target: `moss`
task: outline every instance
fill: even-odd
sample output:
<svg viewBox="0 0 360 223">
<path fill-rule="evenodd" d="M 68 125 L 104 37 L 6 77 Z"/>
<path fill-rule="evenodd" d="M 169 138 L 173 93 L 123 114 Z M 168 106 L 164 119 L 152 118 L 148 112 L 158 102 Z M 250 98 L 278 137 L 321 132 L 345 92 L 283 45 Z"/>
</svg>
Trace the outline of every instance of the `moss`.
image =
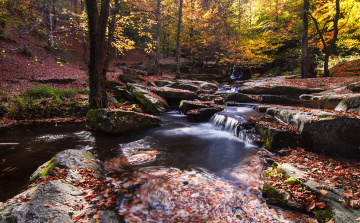
<svg viewBox="0 0 360 223">
<path fill-rule="evenodd" d="M 36 170 L 30 178 L 30 184 L 41 178 L 47 176 L 50 171 L 54 165 L 54 162 L 55 158 L 53 157 L 52 159 L 45 163 Z"/>
<path fill-rule="evenodd" d="M 264 128 L 260 128 L 259 131 L 261 138 L 262 140 L 263 138 L 263 143 L 262 147 L 268 149 L 270 151 L 272 151 L 271 145 L 273 138 L 273 136 L 271 136 L 271 131 L 268 129 Z"/>
<path fill-rule="evenodd" d="M 333 217 L 332 213 L 327 209 L 315 209 L 317 210 L 313 210 L 312 212 L 317 220 L 320 222 L 326 222 L 330 221 Z"/>
</svg>

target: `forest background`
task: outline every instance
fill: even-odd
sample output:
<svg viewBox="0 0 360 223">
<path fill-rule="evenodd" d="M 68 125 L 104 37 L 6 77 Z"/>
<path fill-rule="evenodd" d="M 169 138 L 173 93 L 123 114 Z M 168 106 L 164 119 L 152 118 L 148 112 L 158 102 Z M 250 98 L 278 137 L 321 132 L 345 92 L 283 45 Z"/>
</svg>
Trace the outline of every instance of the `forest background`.
<svg viewBox="0 0 360 223">
<path fill-rule="evenodd" d="M 86 1 L 76 0 L 65 1 L 57 0 L 20 0 L 16 1 L 0 0 L 0 38 L 7 41 L 18 41 L 33 36 L 44 41 L 40 44 L 43 49 L 51 52 L 60 63 L 68 62 L 71 58 L 71 53 L 77 53 L 66 45 L 69 32 L 76 33 L 75 40 L 83 45 L 82 59 L 86 64 L 91 63 L 91 46 L 89 53 L 88 47 L 91 42 L 91 20 L 95 28 L 103 29 L 103 36 L 99 37 L 95 45 L 103 44 L 100 48 L 104 50 L 96 81 L 101 83 L 99 77 L 105 77 L 104 73 L 108 72 L 111 58 L 121 58 L 125 52 L 137 47 L 143 49 L 151 59 L 146 71 L 156 75 L 162 72 L 164 64 L 160 64 L 160 58 L 175 58 L 175 63 L 169 70 L 175 72 L 178 78 L 181 73 L 186 73 L 189 79 L 194 74 L 204 74 L 209 73 L 208 67 L 216 67 L 218 73 L 228 77 L 235 67 L 252 76 L 267 74 L 280 75 L 301 74 L 301 78 L 316 77 L 316 75 L 331 76 L 333 72 L 329 68 L 346 61 L 358 59 L 360 35 L 359 22 L 360 1 L 356 0 L 311 0 L 296 1 L 286 0 L 144 0 L 106 0 L 100 1 L 90 0 Z M 38 58 L 24 45 L 21 51 L 37 62 Z M 4 59 L 9 50 L 3 48 L 1 54 Z M 90 107 L 102 107 L 100 104 Z M 95 30 L 96 35 L 102 32 Z M 62 37 L 59 33 L 66 33 Z"/>
</svg>

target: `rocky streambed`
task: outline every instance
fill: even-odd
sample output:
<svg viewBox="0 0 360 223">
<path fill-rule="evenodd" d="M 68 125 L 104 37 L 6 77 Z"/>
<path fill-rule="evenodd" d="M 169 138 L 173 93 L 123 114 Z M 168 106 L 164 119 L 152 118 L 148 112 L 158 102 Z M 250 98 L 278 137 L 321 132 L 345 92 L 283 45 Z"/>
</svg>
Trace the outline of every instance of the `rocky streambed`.
<svg viewBox="0 0 360 223">
<path fill-rule="evenodd" d="M 288 209 L 309 214 L 322 223 L 333 219 L 337 222 L 357 222 L 359 215 L 359 189 L 356 182 L 360 174 L 357 162 L 360 157 L 358 133 L 359 129 L 358 95 L 341 87 L 332 90 L 312 89 L 281 85 L 259 85 L 252 82 L 243 83 L 236 93 L 229 86 L 218 90 L 218 85 L 201 81 L 179 80 L 175 82 L 158 81 L 156 87 L 148 87 L 134 84 L 111 86 L 112 98 L 134 105 L 132 111 L 96 110 L 88 112 L 87 125 L 93 129 L 108 134 L 111 139 L 119 133 L 123 141 L 113 144 L 114 148 L 102 148 L 112 153 L 111 157 L 106 157 L 100 152 L 96 152 L 101 162 L 83 149 L 62 151 L 41 167 L 32 177 L 33 184 L 31 188 L 9 200 L 1 206 L 0 222 L 81 222 L 94 221 L 107 222 L 138 221 L 153 222 L 174 220 L 187 221 L 196 220 L 235 221 L 243 222 L 254 221 L 262 222 L 273 221 L 316 221 L 308 216 L 270 207 L 262 202 Z M 336 101 L 337 107 L 329 110 L 300 107 L 304 99 L 315 101 L 323 100 Z M 321 154 L 321 158 L 316 158 L 317 166 L 307 166 L 313 156 L 305 150 Z M 181 113 L 168 113 L 165 117 L 159 114 L 170 110 L 176 106 Z M 292 151 L 296 151 L 300 161 L 286 158 Z M 318 175 L 326 171 L 334 171 L 335 175 Z M 100 149 L 102 143 L 98 141 L 95 145 Z M 266 150 L 282 155 L 277 157 Z M 150 137 L 151 144 L 143 138 Z M 338 160 L 354 161 L 342 163 Z M 144 111 L 152 115 L 145 114 L 138 111 Z M 353 185 L 347 186 L 350 181 Z"/>
</svg>

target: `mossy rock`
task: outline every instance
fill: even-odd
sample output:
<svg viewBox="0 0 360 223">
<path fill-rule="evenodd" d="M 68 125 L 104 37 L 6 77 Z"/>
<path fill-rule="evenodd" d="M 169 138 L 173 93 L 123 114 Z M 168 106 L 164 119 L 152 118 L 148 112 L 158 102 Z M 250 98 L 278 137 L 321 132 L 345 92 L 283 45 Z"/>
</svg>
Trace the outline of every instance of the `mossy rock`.
<svg viewBox="0 0 360 223">
<path fill-rule="evenodd" d="M 145 111 L 152 114 L 160 113 L 168 111 L 170 108 L 166 100 L 150 91 L 134 85 L 127 85 L 127 90 L 131 92 L 135 97 L 137 101 L 145 107 Z"/>
<path fill-rule="evenodd" d="M 100 167 L 99 166 L 95 161 L 94 162 L 95 158 L 90 152 L 81 150 L 69 149 L 60 152 L 56 155 L 50 160 L 42 165 L 31 175 L 30 179 L 30 183 L 32 183 L 39 179 L 48 175 L 55 167 L 71 169 L 75 169 L 79 167 L 79 166 L 83 166 L 87 168 L 96 170 Z"/>
<path fill-rule="evenodd" d="M 132 132 L 144 130 L 155 127 L 159 126 L 161 119 L 158 117 L 141 113 L 130 111 L 126 111 L 120 110 L 112 111 L 104 109 L 96 109 L 94 110 L 90 110 L 87 115 L 87 125 L 92 128 L 100 131 L 105 133 L 118 134 L 124 134 Z"/>
<path fill-rule="evenodd" d="M 195 85 L 188 84 L 176 82 L 171 84 L 170 83 L 169 87 L 177 89 L 190 90 L 188 91 L 197 92 L 199 89 L 199 87 Z"/>
</svg>

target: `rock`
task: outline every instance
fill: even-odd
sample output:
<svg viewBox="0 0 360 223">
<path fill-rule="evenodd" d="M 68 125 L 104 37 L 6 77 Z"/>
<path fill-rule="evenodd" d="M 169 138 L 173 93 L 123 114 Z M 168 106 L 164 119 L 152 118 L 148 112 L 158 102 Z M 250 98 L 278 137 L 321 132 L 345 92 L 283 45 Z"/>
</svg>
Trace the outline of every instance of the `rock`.
<svg viewBox="0 0 360 223">
<path fill-rule="evenodd" d="M 161 119 L 158 117 L 141 113 L 134 112 L 130 111 L 125 111 L 121 110 L 111 111 L 104 109 L 96 109 L 94 110 L 90 110 L 87 115 L 87 125 L 92 128 L 98 130 L 102 132 L 116 134 L 124 134 L 136 131 L 140 131 L 159 126 Z"/>
<path fill-rule="evenodd" d="M 348 159 L 353 160 L 357 162 L 360 161 L 360 136 L 360 119 L 354 118 L 342 117 L 331 119 L 325 119 L 309 122 L 304 125 L 302 132 L 301 132 L 305 140 L 304 144 L 305 148 L 308 148 L 317 153 L 321 153 L 327 156 L 338 158 Z"/>
<path fill-rule="evenodd" d="M 299 131 L 302 136 L 304 147 L 314 152 L 339 159 L 348 159 L 356 161 L 360 161 L 360 138 L 358 137 L 360 133 L 360 118 L 342 117 L 337 114 L 314 109 L 307 111 L 301 111 L 296 109 L 298 108 L 289 109 L 289 107 L 271 107 L 266 109 L 266 113 L 273 116 L 289 125 L 294 127 Z"/>
<path fill-rule="evenodd" d="M 84 198 L 70 195 L 73 193 L 80 193 L 79 189 L 67 183 L 59 181 L 49 181 L 29 189 L 22 193 L 7 201 L 4 205 L 0 207 L 0 222 L 22 222 L 26 223 L 37 222 L 46 222 L 69 223 L 74 223 L 73 216 L 82 213 L 81 211 L 74 211 L 71 207 L 77 204 L 82 204 L 85 200 Z M 69 205 L 54 206 L 56 203 L 63 204 L 69 201 Z M 29 200 L 22 202 L 20 201 L 21 197 L 29 198 Z M 49 204 L 52 206 L 42 206 L 45 204 Z"/>
<path fill-rule="evenodd" d="M 198 95 L 198 96 L 201 101 L 211 101 L 215 99 L 217 97 L 213 94 L 202 94 Z"/>
<path fill-rule="evenodd" d="M 341 101 L 337 106 L 335 109 L 337 111 L 360 111 L 360 97 L 354 97 L 350 98 L 346 98 Z"/>
<path fill-rule="evenodd" d="M 166 100 L 150 91 L 147 90 L 135 85 L 127 85 L 127 90 L 128 90 L 135 96 L 136 100 L 140 103 L 145 107 L 145 111 L 152 114 L 160 113 L 168 111 L 170 108 Z"/>
<path fill-rule="evenodd" d="M 190 90 L 188 91 L 196 92 L 200 89 L 199 88 L 197 85 L 193 85 L 184 83 L 174 82 L 176 83 L 173 83 L 167 86 L 169 87 L 177 89 Z"/>
<path fill-rule="evenodd" d="M 347 89 L 353 92 L 360 92 L 360 84 L 358 81 L 357 83 L 353 83 L 347 86 Z"/>
<path fill-rule="evenodd" d="M 151 91 L 163 98 L 167 101 L 171 108 L 178 108 L 179 105 L 181 100 L 193 100 L 197 98 L 197 94 L 193 92 L 186 90 L 177 89 L 166 87 L 156 87 L 158 88 L 153 88 Z"/>
<path fill-rule="evenodd" d="M 299 96 L 299 99 L 302 100 L 312 100 L 314 96 L 313 94 L 303 94 Z"/>
<path fill-rule="evenodd" d="M 343 197 L 344 190 L 336 187 L 332 182 L 330 185 L 322 181 L 316 182 L 308 178 L 305 182 L 301 182 L 305 185 L 312 191 L 316 192 L 319 196 L 319 200 L 326 203 L 326 209 L 318 209 L 312 212 L 319 222 L 326 222 L 324 218 L 330 219 L 334 217 L 335 222 L 347 223 L 348 222 L 356 222 L 356 220 L 360 214 L 360 209 L 348 208 L 343 205 L 339 197 Z M 281 168 L 287 176 L 297 178 L 302 176 L 306 173 L 293 165 L 288 163 L 286 163 L 281 165 Z M 320 191 L 323 185 L 327 185 L 333 189 L 327 191 L 327 192 L 324 196 Z"/>
<path fill-rule="evenodd" d="M 126 101 L 135 102 L 137 101 L 135 96 L 130 92 L 127 89 L 126 91 L 126 86 L 119 86 L 110 90 L 111 93 L 113 93 L 114 97 L 117 101 L 122 102 Z"/>
<path fill-rule="evenodd" d="M 297 104 L 301 102 L 294 100 L 285 97 L 273 95 L 262 95 L 261 97 L 261 101 L 262 103 L 273 104 L 278 104 L 282 105 L 289 104 Z"/>
<path fill-rule="evenodd" d="M 224 110 L 225 109 L 219 106 L 218 106 L 216 107 L 204 108 L 194 109 L 187 112 L 187 120 L 193 122 L 206 122 L 210 120 L 210 119 L 215 113 L 220 112 Z"/>
<path fill-rule="evenodd" d="M 200 85 L 200 88 L 204 90 L 218 91 L 216 90 L 218 90 L 218 86 L 216 84 L 210 83 L 204 83 Z"/>
<path fill-rule="evenodd" d="M 156 83 L 155 84 L 159 87 L 164 87 L 164 86 L 173 84 L 174 82 L 166 80 L 158 80 L 154 82 Z"/>
<path fill-rule="evenodd" d="M 228 94 L 224 99 L 224 102 L 228 102 L 233 101 L 241 103 L 249 103 L 260 102 L 244 94 L 240 93 L 230 93 L 232 94 Z"/>
<path fill-rule="evenodd" d="M 200 108 L 210 108 L 208 107 L 212 106 L 212 102 L 207 101 L 207 102 L 192 101 L 186 100 L 184 100 L 180 102 L 180 104 L 179 108 L 182 113 L 185 114 L 190 110 L 192 110 Z"/>
<path fill-rule="evenodd" d="M 40 166 L 30 177 L 30 183 L 32 183 L 38 179 L 45 176 L 52 170 L 56 167 L 63 168 L 72 169 L 76 169 L 81 166 L 91 169 L 97 170 L 100 166 L 94 162 L 95 158 L 90 152 L 82 150 L 69 149 L 60 152 L 53 158 L 49 161 Z M 78 177 L 73 175 L 73 180 L 71 181 L 76 181 Z"/>
<path fill-rule="evenodd" d="M 264 94 L 283 95 L 299 95 L 304 94 L 317 93 L 323 91 L 323 89 L 312 89 L 295 87 L 287 85 L 273 85 L 271 86 L 257 86 L 243 87 L 239 89 L 240 94 L 241 93 L 248 94 Z"/>
<path fill-rule="evenodd" d="M 260 135 L 263 142 L 262 147 L 272 152 L 276 152 L 281 149 L 290 147 L 291 148 L 295 148 L 299 146 L 299 142 L 301 141 L 301 135 L 295 133 L 295 132 L 284 130 L 278 129 L 273 127 L 263 126 L 259 124 L 256 124 L 256 130 L 259 134 Z"/>
<path fill-rule="evenodd" d="M 122 70 L 123 74 L 120 74 L 118 77 L 118 79 L 122 82 L 127 84 L 128 83 L 137 83 L 142 82 L 145 80 L 139 76 L 134 70 L 126 67 L 122 67 Z"/>
</svg>

